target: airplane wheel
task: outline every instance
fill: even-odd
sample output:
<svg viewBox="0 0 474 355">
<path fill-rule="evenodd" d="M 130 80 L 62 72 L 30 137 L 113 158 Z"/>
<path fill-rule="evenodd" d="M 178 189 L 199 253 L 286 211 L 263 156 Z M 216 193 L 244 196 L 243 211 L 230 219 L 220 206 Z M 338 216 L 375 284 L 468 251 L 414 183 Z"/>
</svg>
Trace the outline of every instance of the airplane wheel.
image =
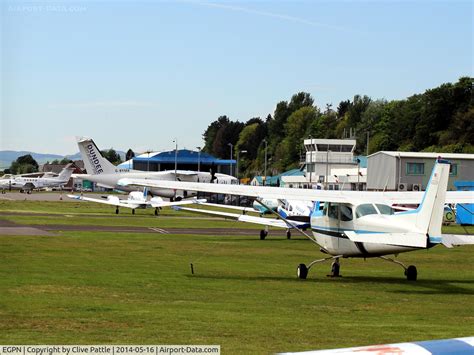
<svg viewBox="0 0 474 355">
<path fill-rule="evenodd" d="M 260 240 L 265 240 L 266 236 L 267 236 L 267 232 L 265 230 L 261 230 L 260 233 Z"/>
<path fill-rule="evenodd" d="M 412 281 L 416 281 L 417 279 L 417 270 L 415 266 L 413 265 L 411 265 L 406 269 L 405 274 L 407 278 L 407 280 Z"/>
<path fill-rule="evenodd" d="M 287 239 L 291 239 L 291 231 L 288 230 L 286 233 L 286 235 Z"/>
<path fill-rule="evenodd" d="M 117 207 L 115 213 L 118 214 L 119 214 L 119 209 Z"/>
<path fill-rule="evenodd" d="M 297 268 L 297 277 L 300 279 L 305 279 L 307 278 L 308 270 L 305 264 L 299 264 L 299 266 Z"/>
<path fill-rule="evenodd" d="M 159 209 L 155 208 L 154 215 L 157 216 L 158 216 L 158 210 Z"/>
<path fill-rule="evenodd" d="M 134 216 L 135 212 L 135 209 L 132 209 L 132 213 Z"/>
</svg>

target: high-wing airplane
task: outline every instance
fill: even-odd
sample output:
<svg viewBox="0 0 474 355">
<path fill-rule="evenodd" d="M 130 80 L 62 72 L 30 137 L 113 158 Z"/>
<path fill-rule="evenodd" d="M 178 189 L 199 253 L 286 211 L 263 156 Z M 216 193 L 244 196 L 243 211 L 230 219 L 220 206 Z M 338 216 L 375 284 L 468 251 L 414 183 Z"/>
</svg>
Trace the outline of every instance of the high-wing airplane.
<svg viewBox="0 0 474 355">
<path fill-rule="evenodd" d="M 160 197 L 153 197 L 147 201 L 148 189 L 144 187 L 143 193 L 136 191 L 130 192 L 127 199 L 120 199 L 119 197 L 112 195 L 107 196 L 106 199 L 100 199 L 82 196 L 83 195 L 67 195 L 69 198 L 82 201 L 92 202 L 116 206 L 116 214 L 118 214 L 120 207 L 130 208 L 132 210 L 132 214 L 135 214 L 135 209 L 155 208 L 155 215 L 157 215 L 160 208 L 197 203 L 205 203 L 206 199 L 193 199 L 170 202 L 166 202 Z"/>
<path fill-rule="evenodd" d="M 400 262 L 385 256 L 422 249 L 428 249 L 440 244 L 450 247 L 454 245 L 474 244 L 474 240 L 471 236 L 442 235 L 441 231 L 444 203 L 471 203 L 474 199 L 474 192 L 465 191 L 447 192 L 450 164 L 447 160 L 437 159 L 426 190 L 417 202 L 412 196 L 371 192 L 306 190 L 250 186 L 214 186 L 213 192 L 218 193 L 252 196 L 258 199 L 267 198 L 294 199 L 316 201 L 311 216 L 312 235 L 304 234 L 320 247 L 321 251 L 329 255 L 327 258 L 315 260 L 308 265 L 300 264 L 297 269 L 298 278 L 306 279 L 309 269 L 317 263 L 333 259 L 338 264 L 340 258 L 366 258 L 377 257 L 402 265 L 408 280 L 417 280 L 417 270 L 414 265 L 406 266 Z M 126 185 L 149 186 L 164 188 L 180 188 L 199 191 L 211 191 L 209 184 L 198 184 L 179 182 L 156 182 L 125 179 L 119 182 Z M 418 209 L 396 213 L 392 207 L 393 203 L 419 203 Z"/>
<path fill-rule="evenodd" d="M 467 337 L 463 338 L 458 338 L 401 343 L 364 346 L 360 347 L 332 349 L 330 350 L 320 350 L 286 353 L 282 353 L 278 355 L 336 355 L 334 354 L 345 355 L 353 354 L 362 355 L 455 355 L 472 355 L 474 352 L 474 337 Z"/>
<path fill-rule="evenodd" d="M 102 156 L 100 151 L 92 139 L 86 138 L 78 138 L 78 145 L 87 173 L 88 174 L 77 174 L 73 177 L 83 180 L 88 180 L 96 183 L 102 187 L 115 189 L 128 192 L 137 191 L 135 187 L 120 186 L 116 183 L 123 178 L 132 178 L 156 180 L 213 182 L 220 184 L 237 184 L 238 180 L 232 176 L 218 173 L 212 174 L 208 172 L 200 172 L 184 170 L 170 171 L 147 172 L 136 170 L 119 168 L 115 166 Z M 183 196 L 175 189 L 171 189 L 151 188 L 149 192 L 154 196 L 159 196 L 168 198 L 179 199 L 186 197 L 183 191 Z"/>
<path fill-rule="evenodd" d="M 177 207 L 176 209 L 186 211 L 198 213 L 207 214 L 229 218 L 244 222 L 257 224 L 265 226 L 265 229 L 261 230 L 260 235 L 260 239 L 265 239 L 268 234 L 268 227 L 274 227 L 287 229 L 286 233 L 287 239 L 291 239 L 291 229 L 296 228 L 304 230 L 310 227 L 310 221 L 313 205 L 310 201 L 305 201 L 283 200 L 264 199 L 260 201 L 256 200 L 253 204 L 253 208 L 237 206 L 208 203 L 199 203 L 200 206 L 207 206 L 222 209 L 239 210 L 242 214 L 222 212 L 213 210 Z M 252 212 L 260 214 L 261 216 L 265 213 L 272 213 L 277 216 L 277 220 L 273 219 L 250 216 L 245 215 Z M 269 206 L 277 206 L 276 210 Z M 257 209 L 255 205 L 260 205 L 261 207 Z"/>
<path fill-rule="evenodd" d="M 57 177 L 48 176 L 48 175 L 41 177 L 15 176 L 3 179 L 0 179 L 0 188 L 4 194 L 6 190 L 10 191 L 14 189 L 19 190 L 23 192 L 31 193 L 33 189 L 38 189 L 50 187 L 59 187 L 67 183 L 72 175 L 73 169 L 68 165 L 63 169 Z"/>
</svg>

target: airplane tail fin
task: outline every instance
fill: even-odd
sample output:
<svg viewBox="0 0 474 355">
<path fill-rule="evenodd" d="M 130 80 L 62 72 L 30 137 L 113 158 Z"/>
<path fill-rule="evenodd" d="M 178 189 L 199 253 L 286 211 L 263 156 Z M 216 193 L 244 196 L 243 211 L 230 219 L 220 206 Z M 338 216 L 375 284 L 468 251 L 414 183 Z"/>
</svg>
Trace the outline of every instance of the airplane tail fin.
<svg viewBox="0 0 474 355">
<path fill-rule="evenodd" d="M 86 170 L 88 174 L 96 175 L 103 174 L 112 174 L 116 172 L 116 167 L 106 159 L 102 155 L 100 151 L 92 139 L 88 138 L 78 138 L 77 142 Z"/>
<path fill-rule="evenodd" d="M 67 166 L 63 168 L 59 175 L 57 179 L 61 181 L 68 181 L 72 175 L 74 169 L 70 167 L 72 165 L 68 164 Z"/>
<path fill-rule="evenodd" d="M 449 178 L 450 165 L 449 161 L 438 158 L 434 167 L 422 201 L 416 211 L 416 226 L 431 237 L 441 237 L 441 228 L 443 219 L 444 207 L 448 182 Z"/>
</svg>

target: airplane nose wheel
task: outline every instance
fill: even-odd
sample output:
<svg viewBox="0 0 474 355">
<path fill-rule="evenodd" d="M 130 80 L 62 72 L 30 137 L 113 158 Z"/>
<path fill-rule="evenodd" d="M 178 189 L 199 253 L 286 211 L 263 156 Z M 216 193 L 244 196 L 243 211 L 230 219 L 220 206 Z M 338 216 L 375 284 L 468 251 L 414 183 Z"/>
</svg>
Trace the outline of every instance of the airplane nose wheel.
<svg viewBox="0 0 474 355">
<path fill-rule="evenodd" d="M 260 233 L 260 240 L 265 240 L 265 239 L 268 234 L 269 233 L 265 230 L 261 230 Z"/>
</svg>

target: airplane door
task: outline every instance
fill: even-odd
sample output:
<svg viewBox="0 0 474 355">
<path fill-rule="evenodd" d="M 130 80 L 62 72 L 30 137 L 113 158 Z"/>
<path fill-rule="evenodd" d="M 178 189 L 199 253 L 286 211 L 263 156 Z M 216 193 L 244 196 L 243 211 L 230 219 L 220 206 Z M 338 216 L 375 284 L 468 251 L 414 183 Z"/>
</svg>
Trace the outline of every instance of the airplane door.
<svg viewBox="0 0 474 355">
<path fill-rule="evenodd" d="M 333 203 L 329 202 L 328 205 L 327 215 L 326 218 L 327 226 L 331 234 L 332 234 L 328 244 L 335 249 L 339 248 L 339 237 L 335 236 L 335 233 L 339 233 L 340 225 L 339 213 L 340 207 L 338 203 Z"/>
</svg>

